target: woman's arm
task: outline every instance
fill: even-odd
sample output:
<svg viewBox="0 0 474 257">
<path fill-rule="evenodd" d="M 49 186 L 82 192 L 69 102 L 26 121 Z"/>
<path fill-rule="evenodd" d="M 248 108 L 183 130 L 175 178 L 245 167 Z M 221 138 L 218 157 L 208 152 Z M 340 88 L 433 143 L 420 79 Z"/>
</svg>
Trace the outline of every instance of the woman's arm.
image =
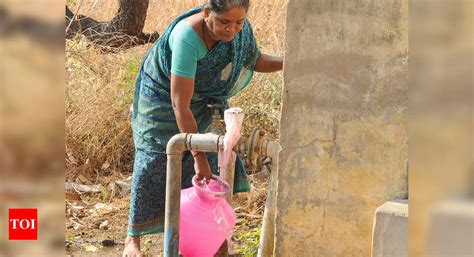
<svg viewBox="0 0 474 257">
<path fill-rule="evenodd" d="M 198 127 L 196 121 L 190 108 L 191 99 L 194 92 L 194 78 L 188 78 L 171 74 L 171 99 L 174 112 L 179 129 L 181 133 L 198 133 Z M 205 178 L 209 180 L 212 175 L 211 170 L 206 155 L 202 152 L 192 152 L 195 162 L 195 170 L 200 180 Z"/>
<path fill-rule="evenodd" d="M 187 78 L 171 74 L 171 100 L 174 112 L 179 129 L 181 133 L 198 133 L 198 129 L 197 124 L 190 108 L 190 104 L 194 91 L 194 78 Z"/>
<path fill-rule="evenodd" d="M 281 57 L 273 56 L 265 54 L 262 53 L 256 63 L 255 67 L 255 71 L 258 72 L 273 72 L 282 70 L 283 66 L 283 58 Z"/>
</svg>

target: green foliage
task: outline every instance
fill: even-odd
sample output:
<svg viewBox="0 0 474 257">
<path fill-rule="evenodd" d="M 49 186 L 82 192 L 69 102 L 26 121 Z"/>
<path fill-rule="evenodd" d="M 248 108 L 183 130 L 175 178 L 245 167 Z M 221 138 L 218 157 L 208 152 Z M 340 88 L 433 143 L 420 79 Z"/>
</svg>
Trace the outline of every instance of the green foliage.
<svg viewBox="0 0 474 257">
<path fill-rule="evenodd" d="M 131 104 L 133 100 L 133 95 L 135 84 L 135 79 L 141 64 L 141 59 L 133 55 L 129 55 L 129 56 L 125 58 L 125 62 L 124 67 L 117 82 L 117 86 L 121 96 L 116 99 L 116 107 L 119 109 L 123 108 L 128 110 L 127 105 Z"/>
<path fill-rule="evenodd" d="M 132 85 L 133 86 L 134 85 L 135 77 L 140 67 L 141 62 L 141 58 L 137 58 L 137 56 L 130 55 L 124 59 L 126 60 L 126 61 L 124 65 L 124 73 L 121 77 L 117 85 L 121 88 L 128 88 Z"/>
<path fill-rule="evenodd" d="M 106 188 L 102 188 L 101 192 L 99 194 L 99 199 L 102 201 L 109 201 L 111 197 L 111 192 Z"/>
<path fill-rule="evenodd" d="M 246 257 L 252 257 L 257 255 L 259 243 L 260 233 L 261 235 L 261 230 L 262 229 L 258 228 L 257 229 L 253 229 L 249 231 L 244 231 L 238 234 L 236 240 L 242 242 L 241 246 L 235 251 L 239 254 L 241 254 Z"/>
<path fill-rule="evenodd" d="M 68 241 L 72 241 L 71 242 L 75 240 L 75 236 L 71 234 L 70 234 L 66 236 L 66 240 Z"/>
<path fill-rule="evenodd" d="M 143 248 L 142 251 L 146 254 L 151 254 L 151 252 L 153 245 L 152 240 L 145 240 L 143 244 Z"/>
</svg>

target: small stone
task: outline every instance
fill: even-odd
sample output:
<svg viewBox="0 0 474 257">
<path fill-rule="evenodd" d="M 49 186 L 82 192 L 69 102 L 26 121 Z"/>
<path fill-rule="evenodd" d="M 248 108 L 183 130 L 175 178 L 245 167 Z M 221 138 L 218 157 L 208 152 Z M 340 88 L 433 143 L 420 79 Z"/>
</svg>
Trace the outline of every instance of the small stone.
<svg viewBox="0 0 474 257">
<path fill-rule="evenodd" d="M 84 247 L 86 252 L 95 252 L 97 251 L 97 247 L 93 246 L 95 245 L 88 244 L 90 245 L 87 245 Z"/>
<path fill-rule="evenodd" d="M 112 198 L 116 196 L 120 190 L 120 189 L 115 182 L 111 182 L 107 187 L 108 191 L 109 189 L 110 194 L 110 198 Z"/>
<path fill-rule="evenodd" d="M 77 230 L 83 227 L 81 224 L 77 223 L 75 223 L 73 227 L 75 231 L 76 230 Z"/>
<path fill-rule="evenodd" d="M 83 215 L 82 210 L 83 212 L 84 207 L 75 205 L 70 205 L 68 210 L 67 211 L 68 214 L 71 215 L 78 217 L 82 217 Z"/>
<path fill-rule="evenodd" d="M 103 163 L 103 164 L 101 168 L 103 170 L 105 170 L 109 168 L 110 167 L 110 163 L 107 162 Z"/>
<path fill-rule="evenodd" d="M 102 203 L 98 203 L 94 205 L 94 208 L 97 209 L 102 209 L 107 207 L 107 204 Z"/>
<path fill-rule="evenodd" d="M 108 220 L 103 221 L 99 226 L 99 229 L 107 230 L 109 225 L 109 224 Z"/>
<path fill-rule="evenodd" d="M 101 223 L 103 222 L 99 220 L 97 221 L 95 221 L 92 226 L 94 228 L 98 229 L 99 228 Z"/>
<path fill-rule="evenodd" d="M 131 178 L 132 178 L 131 176 L 123 180 L 119 180 L 115 181 L 115 184 L 119 186 L 122 192 L 122 194 L 128 194 L 130 192 L 131 188 Z"/>
<path fill-rule="evenodd" d="M 111 247 L 116 245 L 117 243 L 113 240 L 110 239 L 106 239 L 101 241 L 101 245 L 105 247 Z"/>
</svg>

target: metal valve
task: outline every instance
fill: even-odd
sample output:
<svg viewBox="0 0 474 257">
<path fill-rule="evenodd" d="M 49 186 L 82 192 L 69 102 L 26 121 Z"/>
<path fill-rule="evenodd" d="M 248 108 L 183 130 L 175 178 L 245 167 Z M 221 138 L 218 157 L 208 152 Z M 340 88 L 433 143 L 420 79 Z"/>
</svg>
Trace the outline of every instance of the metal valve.
<svg viewBox="0 0 474 257">
<path fill-rule="evenodd" d="M 206 131 L 206 133 L 211 133 L 219 135 L 223 135 L 225 134 L 225 130 L 223 118 L 221 115 L 220 111 L 223 105 L 219 104 L 209 104 L 206 106 L 210 108 L 214 111 L 212 116 L 213 120 L 211 124 Z"/>
</svg>

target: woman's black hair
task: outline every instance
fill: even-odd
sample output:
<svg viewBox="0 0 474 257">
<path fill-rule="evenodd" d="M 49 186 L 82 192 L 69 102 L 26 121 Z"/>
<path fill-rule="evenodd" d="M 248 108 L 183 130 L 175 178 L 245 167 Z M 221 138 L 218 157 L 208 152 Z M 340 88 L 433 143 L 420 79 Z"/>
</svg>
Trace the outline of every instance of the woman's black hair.
<svg viewBox="0 0 474 257">
<path fill-rule="evenodd" d="M 210 9 L 210 10 L 217 13 L 221 13 L 226 11 L 234 7 L 243 7 L 247 12 L 248 10 L 250 5 L 250 1 L 248 0 L 208 0 L 207 6 L 208 5 Z"/>
</svg>

